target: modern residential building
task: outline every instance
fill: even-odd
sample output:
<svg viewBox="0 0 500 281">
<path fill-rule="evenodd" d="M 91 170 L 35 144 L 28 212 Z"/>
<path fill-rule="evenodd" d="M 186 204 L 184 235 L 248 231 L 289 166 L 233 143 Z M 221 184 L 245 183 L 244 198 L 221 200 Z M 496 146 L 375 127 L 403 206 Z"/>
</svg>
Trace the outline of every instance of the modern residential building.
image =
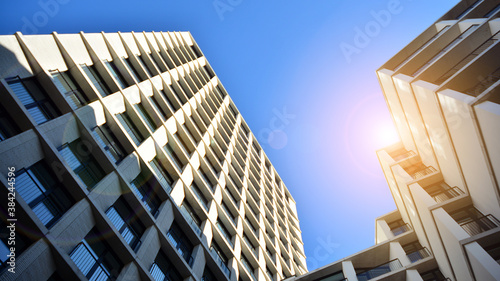
<svg viewBox="0 0 500 281">
<path fill-rule="evenodd" d="M 376 151 L 398 210 L 376 219 L 375 246 L 296 278 L 286 279 L 291 281 L 388 280 L 426 281 L 434 280 L 475 281 L 500 280 L 500 131 L 500 0 L 463 0 L 454 7 L 379 69 L 377 73 L 387 103 L 402 142 Z"/>
<path fill-rule="evenodd" d="M 0 37 L 0 280 L 133 280 L 276 281 L 307 272 L 295 202 L 190 34 L 185 32 L 102 33 L 82 34 L 24 35 L 20 33 Z"/>
</svg>

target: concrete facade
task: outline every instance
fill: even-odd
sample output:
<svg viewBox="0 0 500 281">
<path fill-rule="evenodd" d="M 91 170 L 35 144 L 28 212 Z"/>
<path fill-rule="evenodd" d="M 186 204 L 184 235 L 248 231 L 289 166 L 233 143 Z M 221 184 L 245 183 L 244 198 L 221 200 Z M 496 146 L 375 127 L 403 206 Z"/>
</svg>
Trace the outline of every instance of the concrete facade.
<svg viewBox="0 0 500 281">
<path fill-rule="evenodd" d="M 244 280 L 280 280 L 307 272 L 300 228 L 294 200 L 195 42 L 188 32 L 101 33 L 82 34 L 22 35 L 0 36 L 0 190 L 2 222 L 0 280 Z M 15 274 L 5 258 L 8 234 L 5 226 L 16 218 Z M 16 187 L 15 215 L 7 211 L 9 188 Z"/>
<path fill-rule="evenodd" d="M 387 104 L 400 137 L 401 142 L 377 151 L 378 158 L 397 207 L 395 211 L 376 219 L 375 246 L 301 276 L 286 279 L 291 281 L 390 280 L 428 281 L 432 280 L 475 281 L 500 280 L 500 207 L 499 170 L 500 152 L 498 145 L 500 138 L 500 0 L 463 0 L 381 67 L 377 73 Z"/>
</svg>

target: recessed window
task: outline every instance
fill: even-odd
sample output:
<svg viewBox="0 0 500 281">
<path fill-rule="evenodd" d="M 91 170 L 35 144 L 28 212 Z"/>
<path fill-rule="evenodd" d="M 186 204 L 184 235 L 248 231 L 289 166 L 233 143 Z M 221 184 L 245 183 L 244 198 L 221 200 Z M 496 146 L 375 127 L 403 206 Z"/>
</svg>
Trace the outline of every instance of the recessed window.
<svg viewBox="0 0 500 281">
<path fill-rule="evenodd" d="M 138 146 L 145 140 L 144 136 L 143 136 L 134 123 L 127 112 L 122 112 L 124 113 L 118 114 L 117 113 L 116 117 L 127 133 L 132 139 L 134 143 Z"/>
<path fill-rule="evenodd" d="M 65 160 L 68 165 L 75 173 L 84 183 L 88 189 L 92 189 L 104 176 L 105 174 L 103 170 L 91 153 L 90 144 L 85 142 L 80 139 L 78 139 L 68 144 L 65 144 L 58 149 L 60 153 Z"/>
<path fill-rule="evenodd" d="M 99 144 L 104 150 L 107 155 L 113 160 L 116 165 L 125 157 L 125 153 L 123 148 L 116 138 L 115 136 L 107 124 L 103 124 L 103 125 L 95 127 L 92 131 L 92 133 Z"/>
<path fill-rule="evenodd" d="M 153 264 L 150 269 L 150 273 L 155 281 L 181 281 L 183 280 L 181 276 L 167 256 L 160 250 L 157 255 Z"/>
<path fill-rule="evenodd" d="M 157 194 L 158 188 L 160 188 L 159 184 L 153 176 L 146 177 L 141 172 L 130 184 L 132 189 L 143 203 L 151 214 L 156 218 L 158 214 L 158 211 L 161 201 Z"/>
<path fill-rule="evenodd" d="M 46 93 L 38 82 L 34 77 L 22 79 L 18 77 L 7 79 L 7 83 L 38 125 L 55 118 L 60 115 L 59 111 L 48 97 Z"/>
<path fill-rule="evenodd" d="M 85 64 L 83 64 L 79 66 L 81 66 L 84 72 L 102 97 L 104 97 L 112 93 L 111 92 L 111 91 L 104 81 L 103 79 L 97 70 L 96 70 L 94 65 L 89 66 Z"/>
<path fill-rule="evenodd" d="M 46 164 L 42 161 L 40 161 L 28 168 L 20 170 L 16 179 L 16 190 L 18 193 L 32 209 L 33 211 L 45 226 L 50 227 L 71 207 L 74 202 L 60 182 Z"/>
<path fill-rule="evenodd" d="M 145 227 L 123 197 L 120 197 L 106 212 L 106 214 L 126 242 L 135 251 L 137 251 L 140 245 L 140 239 L 145 230 Z"/>
<path fill-rule="evenodd" d="M 121 74 L 116 66 L 113 61 L 103 60 L 104 63 L 111 74 L 115 79 L 118 83 L 121 88 L 124 89 L 128 87 L 128 85 L 124 78 Z"/>
<path fill-rule="evenodd" d="M 21 132 L 19 128 L 16 124 L 13 118 L 10 117 L 10 116 L 3 106 L 0 103 L 0 141 L 6 140 L 7 139 Z"/>
<path fill-rule="evenodd" d="M 162 164 L 157 160 L 159 159 L 154 158 L 153 160 L 149 162 L 150 165 L 155 174 L 155 175 L 158 179 L 158 180 L 167 191 L 169 194 L 172 190 L 172 185 L 174 182 L 173 178 L 171 177 L 169 173 Z"/>
<path fill-rule="evenodd" d="M 76 109 L 81 107 L 85 105 L 88 101 L 85 96 L 81 90 L 77 85 L 72 76 L 68 71 L 64 72 L 60 72 L 59 70 L 52 70 L 50 72 L 52 76 L 52 80 L 60 92 L 62 93 L 72 109 Z"/>
<path fill-rule="evenodd" d="M 191 267 L 193 263 L 192 251 L 193 249 L 193 244 L 189 241 L 184 233 L 178 225 L 174 222 L 171 227 L 169 231 L 167 232 L 167 236 L 171 242 L 178 252 Z"/>
<path fill-rule="evenodd" d="M 106 241 L 102 237 L 104 236 L 94 227 L 81 242 L 73 249 L 69 255 L 73 261 L 83 274 L 90 280 L 115 280 L 119 274 L 123 265 Z"/>
</svg>

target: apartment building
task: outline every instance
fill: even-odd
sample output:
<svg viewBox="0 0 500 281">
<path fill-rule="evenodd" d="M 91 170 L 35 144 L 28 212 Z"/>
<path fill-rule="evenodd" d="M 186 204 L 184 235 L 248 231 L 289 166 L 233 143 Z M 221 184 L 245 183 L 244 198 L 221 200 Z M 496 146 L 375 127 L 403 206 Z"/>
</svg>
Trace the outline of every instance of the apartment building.
<svg viewBox="0 0 500 281">
<path fill-rule="evenodd" d="M 307 272 L 297 212 L 294 200 L 189 32 L 89 33 L 76 34 L 24 35 L 20 33 L 0 36 L 0 229 L 0 280 L 187 280 L 276 281 Z M 14 235 L 15 245 L 10 242 Z"/>
<path fill-rule="evenodd" d="M 454 7 L 380 68 L 377 73 L 388 107 L 402 142 L 376 151 L 398 210 L 376 219 L 375 245 L 367 249 L 297 278 L 286 279 L 292 281 L 388 280 L 429 281 L 433 280 L 472 281 L 500 280 L 500 103 L 500 0 L 463 0 Z"/>
</svg>

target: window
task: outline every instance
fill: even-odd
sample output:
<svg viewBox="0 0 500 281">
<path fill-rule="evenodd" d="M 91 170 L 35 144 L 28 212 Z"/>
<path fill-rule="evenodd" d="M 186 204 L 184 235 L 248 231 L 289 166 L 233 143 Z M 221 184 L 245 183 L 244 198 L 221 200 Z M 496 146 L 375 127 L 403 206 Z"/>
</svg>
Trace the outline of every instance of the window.
<svg viewBox="0 0 500 281">
<path fill-rule="evenodd" d="M 175 248 L 178 252 L 191 267 L 193 263 L 192 252 L 193 248 L 193 244 L 188 240 L 186 236 L 177 224 L 174 222 L 171 227 L 169 231 L 167 232 L 167 236 Z"/>
<path fill-rule="evenodd" d="M 20 130 L 14 121 L 10 116 L 3 106 L 0 103 L 0 141 L 6 140 L 7 139 L 21 132 L 20 131 Z"/>
<path fill-rule="evenodd" d="M 342 271 L 340 271 L 335 273 L 334 273 L 326 277 L 321 278 L 314 281 L 344 281 L 346 280 Z"/>
<path fill-rule="evenodd" d="M 151 214 L 156 218 L 158 214 L 158 209 L 161 203 L 160 197 L 159 199 L 157 192 L 159 187 L 159 183 L 155 179 L 153 176 L 145 177 L 141 172 L 130 184 L 132 189 L 143 203 Z"/>
<path fill-rule="evenodd" d="M 211 243 L 210 251 L 212 256 L 215 260 L 216 262 L 221 268 L 225 274 L 229 277 L 230 275 L 230 271 L 228 267 L 227 266 L 228 259 L 224 253 L 222 251 L 215 241 L 212 240 L 212 245 Z"/>
<path fill-rule="evenodd" d="M 165 111 L 163 109 L 159 104 L 157 100 L 157 99 L 152 96 L 148 97 L 148 98 L 151 103 L 151 104 L 160 115 L 161 115 L 162 121 L 165 121 L 167 119 L 167 115 Z"/>
<path fill-rule="evenodd" d="M 180 109 L 180 106 L 177 100 L 174 96 L 170 97 L 169 94 L 168 96 L 164 90 L 160 90 L 160 92 L 163 96 L 168 104 L 171 108 L 173 112 L 174 112 Z M 174 93 L 174 91 L 170 85 L 169 88 L 170 88 L 172 93 Z M 172 102 L 173 99 L 176 102 Z"/>
<path fill-rule="evenodd" d="M 54 83 L 60 92 L 62 93 L 72 109 L 76 109 L 81 107 L 88 102 L 85 96 L 84 96 L 69 72 L 61 72 L 58 70 L 50 71 Z"/>
<path fill-rule="evenodd" d="M 270 269 L 266 266 L 266 273 L 268 277 L 271 281 L 274 281 L 275 280 L 273 274 Z"/>
<path fill-rule="evenodd" d="M 157 255 L 153 264 L 150 269 L 150 273 L 155 281 L 181 281 L 183 280 L 181 276 L 168 258 L 163 252 L 164 251 L 160 250 Z"/>
<path fill-rule="evenodd" d="M 112 92 L 104 82 L 103 78 L 101 76 L 96 70 L 94 65 L 89 66 L 85 64 L 81 64 L 83 65 L 80 65 L 87 76 L 91 82 L 97 90 L 102 97 L 104 97 L 110 94 Z"/>
<path fill-rule="evenodd" d="M 144 69 L 147 73 L 150 76 L 148 77 L 153 77 L 152 73 L 150 69 L 145 62 L 143 57 L 141 56 L 143 55 L 138 55 L 140 56 L 137 56 L 139 62 Z"/>
<path fill-rule="evenodd" d="M 134 251 L 137 251 L 140 245 L 140 239 L 145 230 L 144 226 L 135 213 L 126 202 L 122 196 L 115 203 L 115 204 L 106 211 L 106 214 L 121 235 Z"/>
<path fill-rule="evenodd" d="M 7 79 L 7 83 L 24 106 L 33 118 L 37 124 L 41 124 L 55 118 L 61 114 L 52 102 L 38 82 L 34 77 L 22 79 L 18 77 L 13 78 Z"/>
<path fill-rule="evenodd" d="M 116 165 L 125 157 L 124 149 L 118 141 L 107 124 L 103 124 L 103 125 L 95 127 L 92 131 L 92 133 L 100 146 L 104 148 L 105 153 L 113 160 Z"/>
<path fill-rule="evenodd" d="M 89 189 L 93 188 L 104 176 L 104 171 L 94 158 L 91 153 L 90 144 L 85 142 L 80 139 L 78 139 L 68 144 L 65 144 L 58 149 L 60 153 L 65 160 L 68 165 L 75 173 L 84 183 L 87 187 Z"/>
<path fill-rule="evenodd" d="M 33 210 L 33 211 L 45 226 L 50 227 L 71 207 L 74 202 L 60 182 L 55 176 L 47 165 L 42 161 L 40 161 L 28 168 L 20 170 L 20 171 L 16 179 L 17 192 Z"/>
<path fill-rule="evenodd" d="M 99 232 L 95 227 L 87 235 L 72 251 L 69 255 L 73 261 L 83 274 L 90 280 L 102 281 L 107 280 L 115 280 L 119 274 L 123 265 L 113 252 L 107 242 L 102 238 L 103 234 Z"/>
<path fill-rule="evenodd" d="M 144 137 L 135 125 L 134 123 L 127 112 L 122 112 L 124 113 L 118 114 L 117 113 L 116 117 L 124 128 L 125 130 L 132 139 L 136 146 L 139 146 L 145 139 Z"/>
<path fill-rule="evenodd" d="M 217 218 L 216 225 L 219 230 L 231 247 L 232 249 L 234 246 L 234 244 L 233 244 L 231 235 L 223 223 L 218 219 Z"/>
<path fill-rule="evenodd" d="M 208 213 L 208 201 L 196 184 L 193 182 L 191 186 L 191 189 L 194 194 L 197 198 L 200 203 L 205 209 Z"/>
<path fill-rule="evenodd" d="M 209 268 L 205 268 L 203 273 L 202 280 L 203 281 L 216 281 L 215 275 L 213 274 Z"/>
<path fill-rule="evenodd" d="M 173 161 L 174 163 L 181 172 L 183 167 L 184 166 L 181 160 L 171 146 L 171 145 L 172 144 L 168 143 L 163 147 L 164 149 Z"/>
<path fill-rule="evenodd" d="M 172 190 L 172 185 L 174 182 L 173 178 L 171 177 L 169 173 L 161 163 L 155 158 L 149 162 L 150 165 L 155 174 L 155 175 L 158 179 L 158 180 L 167 191 L 169 194 Z"/>
<path fill-rule="evenodd" d="M 185 199 L 180 207 L 181 212 L 184 216 L 190 225 L 194 228 L 195 232 L 200 236 L 202 232 L 200 228 L 201 226 L 201 219 L 197 216 L 192 207 Z"/>
<path fill-rule="evenodd" d="M 250 263 L 247 258 L 246 258 L 244 254 L 242 254 L 241 257 L 240 261 L 244 266 L 248 272 L 251 276 L 253 280 L 257 280 L 257 279 L 254 274 L 254 269 L 250 264 Z"/>
<path fill-rule="evenodd" d="M 128 58 L 122 57 L 123 60 L 131 72 L 134 78 L 137 82 L 141 82 L 143 79 L 138 78 L 141 76 L 139 74 L 135 68 L 130 61 L 130 57 Z"/>
<path fill-rule="evenodd" d="M 9 261 L 10 248 L 14 245 L 9 245 L 10 230 L 7 223 L 2 219 L 0 219 L 0 273 L 4 268 L 10 267 L 8 263 Z M 30 246 L 31 242 L 23 233 L 22 231 L 16 231 L 15 247 L 15 251 L 16 259 Z M 0 211 L 3 213 L 7 213 L 2 209 Z"/>
<path fill-rule="evenodd" d="M 158 126 L 156 126 L 156 125 L 151 117 L 146 111 L 144 107 L 141 103 L 137 103 L 139 104 L 134 104 L 134 106 L 138 113 L 144 121 L 149 128 L 150 130 L 154 132 Z"/>
<path fill-rule="evenodd" d="M 113 61 L 103 60 L 104 63 L 107 68 L 111 74 L 115 79 L 118 83 L 121 88 L 124 89 L 128 87 L 128 85 L 125 80 L 124 78 L 119 71 Z"/>
</svg>

